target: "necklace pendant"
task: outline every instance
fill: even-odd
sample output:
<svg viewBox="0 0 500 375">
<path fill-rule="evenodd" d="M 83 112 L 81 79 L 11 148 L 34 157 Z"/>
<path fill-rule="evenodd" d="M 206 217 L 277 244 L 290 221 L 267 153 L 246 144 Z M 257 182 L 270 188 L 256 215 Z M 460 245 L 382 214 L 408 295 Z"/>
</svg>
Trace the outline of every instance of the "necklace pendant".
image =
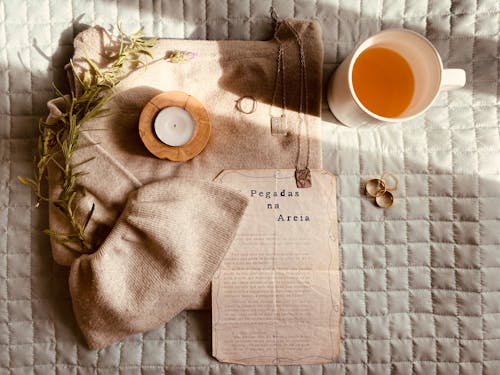
<svg viewBox="0 0 500 375">
<path fill-rule="evenodd" d="M 303 169 L 296 169 L 295 174 L 296 184 L 297 188 L 310 188 L 312 185 L 310 168 L 306 167 Z"/>
<path fill-rule="evenodd" d="M 287 117 L 283 114 L 280 116 L 272 116 L 271 119 L 271 134 L 274 135 L 287 135 L 288 133 L 286 118 Z"/>
</svg>

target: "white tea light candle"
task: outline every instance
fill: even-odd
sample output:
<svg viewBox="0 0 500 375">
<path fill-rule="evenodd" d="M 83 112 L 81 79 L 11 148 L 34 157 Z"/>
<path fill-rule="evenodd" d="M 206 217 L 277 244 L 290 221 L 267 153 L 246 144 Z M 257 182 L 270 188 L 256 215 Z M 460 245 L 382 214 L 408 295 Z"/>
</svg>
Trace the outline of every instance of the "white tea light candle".
<svg viewBox="0 0 500 375">
<path fill-rule="evenodd" d="M 179 162 L 187 161 L 198 155 L 207 145 L 210 137 L 211 127 L 208 113 L 204 106 L 194 97 L 184 92 L 178 91 L 170 91 L 161 93 L 152 98 L 144 107 L 141 112 L 138 127 L 140 138 L 148 150 L 158 158 Z"/>
<path fill-rule="evenodd" d="M 196 125 L 193 118 L 189 112 L 180 107 L 173 106 L 162 109 L 157 115 L 154 122 L 154 131 L 159 140 L 165 144 L 171 146 L 181 146 L 189 142 L 192 138 L 194 134 Z"/>
</svg>

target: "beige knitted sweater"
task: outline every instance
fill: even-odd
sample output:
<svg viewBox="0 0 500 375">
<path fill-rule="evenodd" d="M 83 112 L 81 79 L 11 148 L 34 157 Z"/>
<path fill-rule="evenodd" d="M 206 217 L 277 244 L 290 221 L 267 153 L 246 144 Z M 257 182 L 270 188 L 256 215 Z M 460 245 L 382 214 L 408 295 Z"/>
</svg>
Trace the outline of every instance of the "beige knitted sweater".
<svg viewBox="0 0 500 375">
<path fill-rule="evenodd" d="M 77 163 L 90 158 L 95 158 L 82 167 L 89 173 L 79 180 L 87 193 L 81 203 L 83 216 L 96 205 L 86 232 L 99 252 L 92 255 L 83 255 L 75 248 L 52 241 L 53 256 L 58 263 L 71 267 L 70 287 L 77 319 L 91 347 L 101 347 L 129 334 L 156 327 L 184 308 L 200 308 L 206 305 L 210 277 L 227 250 L 247 203 L 240 194 L 210 182 L 224 169 L 295 168 L 297 156 L 302 166 L 307 156 L 303 151 L 298 157 L 299 141 L 303 150 L 308 150 L 305 128 L 299 138 L 298 117 L 300 82 L 298 46 L 292 32 L 281 24 L 277 33 L 283 44 L 285 69 L 284 75 L 285 87 L 278 87 L 277 104 L 271 105 L 275 86 L 278 44 L 276 40 L 264 41 L 197 41 L 160 39 L 146 68 L 130 67 L 128 74 L 116 88 L 116 96 L 108 103 L 109 115 L 87 122 L 73 161 Z M 138 131 L 138 119 L 143 106 L 158 93 L 171 90 L 184 91 L 195 97 L 207 108 L 212 126 L 212 133 L 208 145 L 201 154 L 188 162 L 180 163 L 157 159 L 149 153 L 141 141 Z M 306 116 L 310 145 L 309 168 L 321 168 L 320 117 L 323 52 L 319 22 L 289 20 L 304 42 L 307 77 L 308 106 L 309 112 Z M 89 69 L 84 57 L 92 59 L 101 67 L 106 67 L 118 43 L 101 27 L 93 27 L 79 34 L 74 40 L 75 50 L 73 61 L 81 75 Z M 281 95 L 285 92 L 289 133 L 285 136 L 271 135 L 270 115 L 281 115 Z M 247 94 L 257 98 L 257 111 L 251 114 L 243 114 L 235 108 L 236 101 Z M 161 304 L 165 295 L 177 302 L 173 308 L 159 314 L 160 306 L 152 304 L 140 311 L 141 294 Z M 197 57 L 190 62 L 175 64 L 165 59 L 171 50 L 193 51 Z M 52 204 L 49 213 L 51 230 L 67 232 L 68 224 Z M 58 196 L 57 173 L 52 170 L 49 179 L 51 198 Z M 183 289 L 175 282 L 189 283 L 194 278 L 189 293 L 171 294 L 172 288 Z M 58 114 L 57 101 L 49 103 L 52 118 Z M 131 221 L 129 217 L 139 204 L 141 213 Z M 111 315 L 118 326 L 101 317 Z M 144 321 L 127 324 L 141 315 Z M 114 334 L 106 333 L 110 323 Z M 172 284 L 166 289 L 157 285 Z M 167 248 L 167 256 L 159 250 Z M 147 282 L 137 282 L 146 276 Z"/>
</svg>

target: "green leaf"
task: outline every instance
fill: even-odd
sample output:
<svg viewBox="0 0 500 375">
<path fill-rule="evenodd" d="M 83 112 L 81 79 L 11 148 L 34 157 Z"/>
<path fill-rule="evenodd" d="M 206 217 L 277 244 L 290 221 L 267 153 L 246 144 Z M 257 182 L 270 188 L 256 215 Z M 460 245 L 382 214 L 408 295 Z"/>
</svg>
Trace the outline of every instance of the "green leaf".
<svg viewBox="0 0 500 375">
<path fill-rule="evenodd" d="M 26 178 L 21 176 L 17 176 L 18 180 L 22 183 L 27 186 L 36 187 L 36 182 L 30 178 Z"/>
<path fill-rule="evenodd" d="M 53 157 L 52 162 L 64 173 L 66 169 L 66 168 L 54 158 Z"/>
<path fill-rule="evenodd" d="M 149 56 L 147 57 L 153 58 L 153 56 L 149 51 L 144 49 L 140 49 L 139 51 L 138 49 L 138 53 L 145 55 Z"/>
<path fill-rule="evenodd" d="M 52 87 L 58 97 L 64 97 L 64 94 L 59 90 L 55 84 L 56 83 L 52 83 Z"/>
<path fill-rule="evenodd" d="M 83 230 L 85 230 L 90 221 L 91 218 L 94 212 L 95 208 L 95 203 L 93 203 L 90 211 L 87 216 L 87 217 L 83 226 Z"/>
<path fill-rule="evenodd" d="M 95 159 L 97 157 L 93 157 L 89 158 L 78 163 L 72 165 L 73 168 L 75 169 Z"/>
</svg>

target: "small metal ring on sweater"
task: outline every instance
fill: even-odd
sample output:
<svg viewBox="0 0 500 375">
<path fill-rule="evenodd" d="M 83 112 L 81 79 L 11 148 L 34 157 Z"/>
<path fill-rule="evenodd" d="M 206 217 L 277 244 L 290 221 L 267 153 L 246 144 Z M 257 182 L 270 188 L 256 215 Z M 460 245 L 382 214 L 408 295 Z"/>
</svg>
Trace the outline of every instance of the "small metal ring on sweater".
<svg viewBox="0 0 500 375">
<path fill-rule="evenodd" d="M 244 96 L 242 97 L 236 101 L 236 108 L 241 112 L 245 114 L 251 114 L 255 112 L 256 111 L 257 103 L 255 97 L 251 96 Z M 248 111 L 244 110 L 242 106 L 242 102 L 244 99 L 248 99 L 252 100 L 252 108 Z"/>
</svg>

